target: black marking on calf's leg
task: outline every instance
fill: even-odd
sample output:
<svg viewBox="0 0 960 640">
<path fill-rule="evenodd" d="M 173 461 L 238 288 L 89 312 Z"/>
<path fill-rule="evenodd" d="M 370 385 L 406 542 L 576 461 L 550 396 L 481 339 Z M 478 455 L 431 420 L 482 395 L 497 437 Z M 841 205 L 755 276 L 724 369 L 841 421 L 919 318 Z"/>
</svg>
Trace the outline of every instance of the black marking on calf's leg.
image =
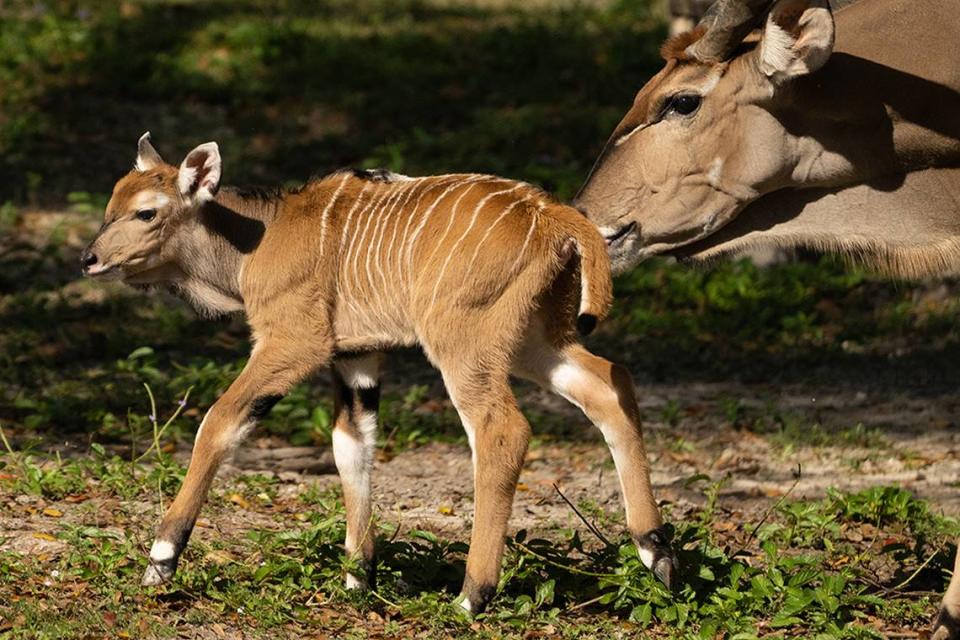
<svg viewBox="0 0 960 640">
<path fill-rule="evenodd" d="M 277 402 L 282 399 L 283 395 L 274 394 L 257 397 L 253 402 L 248 417 L 252 420 L 259 420 L 267 416 Z"/>
<path fill-rule="evenodd" d="M 361 387 L 356 390 L 357 409 L 361 411 L 377 413 L 379 408 L 380 394 L 380 389 L 379 384 L 375 386 L 367 388 Z"/>
</svg>

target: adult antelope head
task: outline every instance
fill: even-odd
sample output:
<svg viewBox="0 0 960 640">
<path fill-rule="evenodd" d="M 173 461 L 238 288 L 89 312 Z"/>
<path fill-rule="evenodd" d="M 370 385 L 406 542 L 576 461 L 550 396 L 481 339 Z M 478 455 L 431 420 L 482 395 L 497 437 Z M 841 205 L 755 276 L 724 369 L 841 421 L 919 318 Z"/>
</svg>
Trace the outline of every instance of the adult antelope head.
<svg viewBox="0 0 960 640">
<path fill-rule="evenodd" d="M 933 0 L 864 0 L 832 15 L 826 0 L 718 0 L 696 30 L 670 39 L 661 49 L 667 65 L 643 87 L 608 142 L 575 203 L 605 231 L 615 270 L 624 271 L 646 256 L 669 252 L 700 259 L 765 241 L 779 245 L 808 245 L 869 258 L 880 268 L 905 275 L 924 275 L 960 264 L 960 214 L 949 193 L 960 194 L 960 174 L 954 170 L 923 171 L 960 164 L 960 52 L 951 45 L 960 30 L 958 11 Z"/>
<path fill-rule="evenodd" d="M 614 268 L 623 272 L 645 256 L 668 252 L 691 258 L 706 258 L 760 244 L 805 245 L 858 258 L 886 272 L 913 277 L 957 270 L 960 265 L 960 46 L 960 12 L 956 3 L 936 0 L 863 0 L 832 15 L 826 0 L 718 0 L 696 30 L 669 40 L 662 49 L 667 66 L 640 90 L 633 105 L 611 137 L 575 203 L 604 230 Z M 960 639 L 960 553 L 934 625 L 933 640 Z M 759 25 L 759 36 L 747 35 Z"/>
</svg>

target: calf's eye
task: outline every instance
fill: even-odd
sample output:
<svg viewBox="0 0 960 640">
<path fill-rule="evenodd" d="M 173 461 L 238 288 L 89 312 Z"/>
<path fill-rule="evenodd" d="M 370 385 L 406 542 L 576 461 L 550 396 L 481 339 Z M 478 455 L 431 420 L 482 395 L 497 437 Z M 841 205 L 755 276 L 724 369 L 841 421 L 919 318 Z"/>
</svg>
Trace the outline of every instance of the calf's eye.
<svg viewBox="0 0 960 640">
<path fill-rule="evenodd" d="M 143 209 L 136 212 L 136 218 L 143 221 L 148 222 L 154 219 L 156 215 L 156 209 Z"/>
</svg>

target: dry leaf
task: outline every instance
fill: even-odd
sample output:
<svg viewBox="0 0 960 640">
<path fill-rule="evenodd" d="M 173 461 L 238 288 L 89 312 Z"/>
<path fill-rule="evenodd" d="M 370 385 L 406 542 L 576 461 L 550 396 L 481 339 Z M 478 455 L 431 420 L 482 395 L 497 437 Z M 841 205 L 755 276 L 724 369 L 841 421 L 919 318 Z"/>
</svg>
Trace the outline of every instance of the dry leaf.
<svg viewBox="0 0 960 640">
<path fill-rule="evenodd" d="M 233 493 L 228 496 L 228 501 L 238 505 L 239 506 L 244 509 L 250 509 L 250 504 L 241 494 L 237 493 Z"/>
<path fill-rule="evenodd" d="M 214 550 L 207 553 L 204 559 L 209 562 L 219 565 L 227 564 L 235 561 L 235 557 L 227 550 Z"/>
<path fill-rule="evenodd" d="M 63 512 L 57 509 L 52 507 L 48 507 L 43 510 L 43 514 L 52 517 L 58 518 L 63 516 Z"/>
</svg>

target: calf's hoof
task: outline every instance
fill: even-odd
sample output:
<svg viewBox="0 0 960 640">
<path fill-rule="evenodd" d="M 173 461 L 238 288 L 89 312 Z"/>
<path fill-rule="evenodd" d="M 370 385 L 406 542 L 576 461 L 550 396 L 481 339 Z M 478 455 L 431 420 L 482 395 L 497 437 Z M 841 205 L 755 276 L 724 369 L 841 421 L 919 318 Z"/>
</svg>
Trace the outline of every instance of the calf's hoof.
<svg viewBox="0 0 960 640">
<path fill-rule="evenodd" d="M 947 607 L 941 606 L 933 622 L 930 640 L 960 640 L 960 612 L 956 615 L 950 613 Z"/>
<path fill-rule="evenodd" d="M 145 572 L 141 581 L 141 586 L 157 586 L 171 581 L 176 570 L 176 566 L 170 566 L 161 562 L 156 562 L 151 560 Z"/>
<path fill-rule="evenodd" d="M 635 538 L 635 543 L 640 559 L 668 589 L 673 589 L 679 573 L 679 562 L 671 547 L 669 531 L 664 525 Z"/>
<path fill-rule="evenodd" d="M 477 585 L 469 576 L 465 578 L 460 596 L 457 601 L 457 604 L 472 616 L 476 615 L 483 612 L 495 594 L 496 590 L 496 585 Z"/>
<path fill-rule="evenodd" d="M 376 577 L 375 562 L 360 561 L 353 571 L 347 570 L 345 577 L 345 586 L 346 590 L 366 591 L 376 588 Z"/>
</svg>

